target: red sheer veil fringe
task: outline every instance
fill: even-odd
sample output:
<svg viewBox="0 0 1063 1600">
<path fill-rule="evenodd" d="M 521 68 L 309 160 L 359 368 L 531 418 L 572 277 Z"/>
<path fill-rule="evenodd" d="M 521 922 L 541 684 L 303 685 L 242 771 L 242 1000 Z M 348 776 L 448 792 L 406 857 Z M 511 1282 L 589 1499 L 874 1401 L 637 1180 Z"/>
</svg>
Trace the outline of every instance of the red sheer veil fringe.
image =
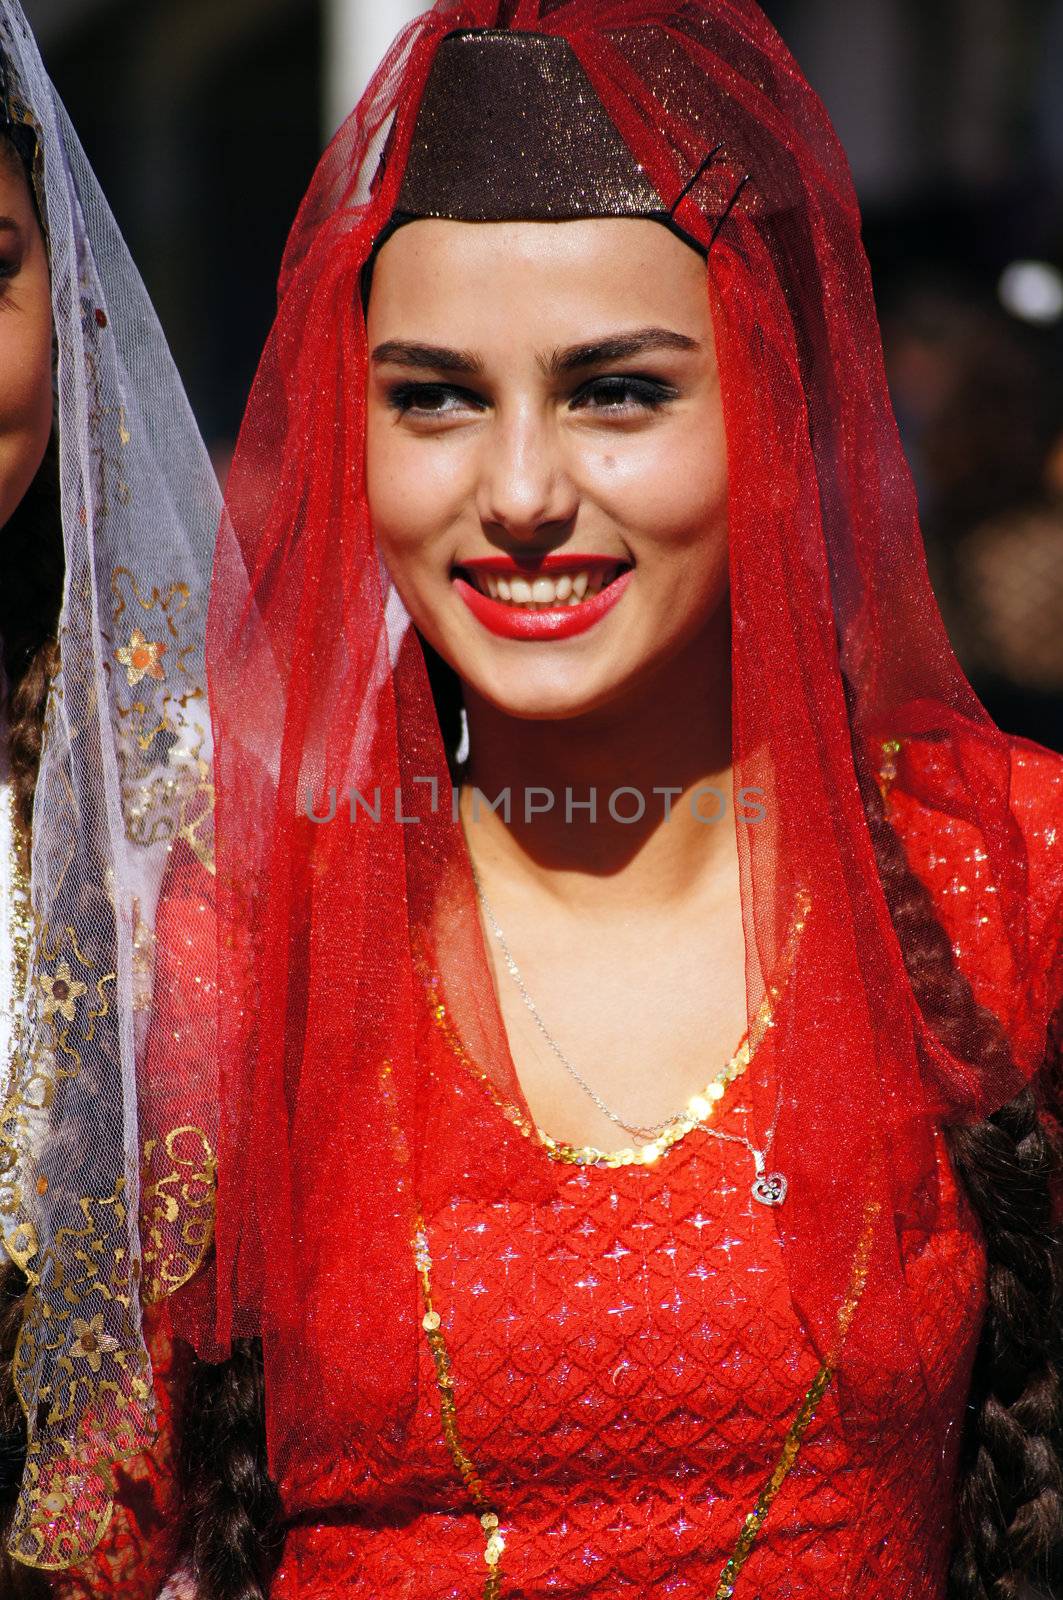
<svg viewBox="0 0 1063 1600">
<path fill-rule="evenodd" d="M 723 385 L 729 456 L 734 788 L 763 790 L 767 823 L 738 827 L 750 1020 L 777 965 L 802 888 L 812 905 L 766 1049 L 755 1053 L 748 1080 L 761 1136 L 781 1106 L 771 1162 L 790 1182 L 777 1216 L 795 1305 L 822 1355 L 833 1349 L 866 1219 L 878 1218 L 841 1375 L 862 1423 L 887 1371 L 894 1404 L 933 1405 L 908 1304 L 902 1253 L 936 1224 L 935 1124 L 980 1118 L 1010 1100 L 1037 1070 L 1046 1049 L 1048 955 L 1030 929 L 1026 845 L 1011 803 L 1014 748 L 978 704 L 950 649 L 926 575 L 913 490 L 891 410 L 849 167 L 822 107 L 759 9 L 744 0 L 566 0 L 509 6 L 471 0 L 438 6 L 404 31 L 322 160 L 294 225 L 281 272 L 279 307 L 240 432 L 216 557 L 208 630 L 208 669 L 215 742 L 218 1003 L 203 1007 L 190 1098 L 215 1104 L 219 1155 L 215 1274 L 178 1295 L 175 1309 L 204 1355 L 224 1354 L 231 1337 L 259 1333 L 265 1341 L 271 1463 L 281 1471 L 296 1436 L 373 1425 L 400 1433 L 416 1404 L 418 1301 L 410 1248 L 415 1213 L 461 1193 L 515 1192 L 549 1203 L 556 1173 L 535 1142 L 501 1021 L 421 644 L 374 545 L 363 483 L 366 349 L 359 276 L 395 206 L 420 97 L 439 41 L 453 29 L 503 27 L 565 36 L 610 116 L 679 224 L 705 246 Z M 943 817 L 974 831 L 989 873 L 1010 975 L 997 1009 L 1012 1050 L 989 1069 L 944 1048 L 917 1008 L 877 873 L 853 757 L 876 771 L 883 741 L 901 741 L 898 780 Z M 419 1057 L 415 935 L 428 942 L 468 1051 L 504 1108 L 494 1140 L 471 1142 Z M 346 807 L 350 789 L 381 802 L 381 821 Z"/>
</svg>

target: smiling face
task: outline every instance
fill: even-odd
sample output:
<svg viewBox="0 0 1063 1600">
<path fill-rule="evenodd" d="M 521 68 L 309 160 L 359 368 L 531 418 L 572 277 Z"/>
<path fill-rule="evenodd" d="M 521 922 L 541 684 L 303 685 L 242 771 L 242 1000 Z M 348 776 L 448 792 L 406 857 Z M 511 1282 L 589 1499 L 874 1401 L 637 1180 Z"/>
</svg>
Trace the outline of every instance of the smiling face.
<svg viewBox="0 0 1063 1600">
<path fill-rule="evenodd" d="M 5 524 L 19 504 L 39 468 L 47 446 L 53 417 L 51 296 L 47 254 L 23 168 L 14 152 L 0 139 L 0 528 Z"/>
<path fill-rule="evenodd" d="M 633 690 L 717 620 L 727 587 L 726 454 L 718 369 L 702 258 L 664 227 L 645 220 L 604 219 L 549 223 L 468 223 L 426 219 L 405 225 L 385 243 L 376 261 L 368 311 L 370 363 L 366 449 L 369 506 L 379 547 L 411 618 L 427 639 L 481 697 L 517 717 L 566 718 L 592 711 Z"/>
</svg>

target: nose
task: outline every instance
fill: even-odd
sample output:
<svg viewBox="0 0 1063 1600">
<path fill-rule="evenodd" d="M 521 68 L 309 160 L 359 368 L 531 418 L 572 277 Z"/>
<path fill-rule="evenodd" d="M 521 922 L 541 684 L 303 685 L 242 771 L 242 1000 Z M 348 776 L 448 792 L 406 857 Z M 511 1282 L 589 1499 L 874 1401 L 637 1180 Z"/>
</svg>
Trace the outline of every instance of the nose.
<svg viewBox="0 0 1063 1600">
<path fill-rule="evenodd" d="M 477 499 L 482 525 L 503 529 L 511 539 L 528 539 L 546 527 L 568 523 L 576 514 L 579 493 L 565 463 L 562 445 L 550 417 L 529 404 L 500 417 L 484 443 Z"/>
</svg>

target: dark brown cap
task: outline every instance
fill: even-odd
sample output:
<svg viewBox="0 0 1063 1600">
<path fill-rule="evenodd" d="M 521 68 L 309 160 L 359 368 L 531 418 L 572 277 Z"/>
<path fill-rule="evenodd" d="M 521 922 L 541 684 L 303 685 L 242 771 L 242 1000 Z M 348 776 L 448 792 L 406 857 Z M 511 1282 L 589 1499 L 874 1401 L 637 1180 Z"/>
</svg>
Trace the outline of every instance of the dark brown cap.
<svg viewBox="0 0 1063 1600">
<path fill-rule="evenodd" d="M 569 43 L 564 38 L 522 31 L 468 30 L 447 34 L 438 47 L 420 106 L 397 209 L 411 216 L 473 221 L 546 220 L 616 216 L 667 219 L 667 207 L 611 121 Z"/>
</svg>

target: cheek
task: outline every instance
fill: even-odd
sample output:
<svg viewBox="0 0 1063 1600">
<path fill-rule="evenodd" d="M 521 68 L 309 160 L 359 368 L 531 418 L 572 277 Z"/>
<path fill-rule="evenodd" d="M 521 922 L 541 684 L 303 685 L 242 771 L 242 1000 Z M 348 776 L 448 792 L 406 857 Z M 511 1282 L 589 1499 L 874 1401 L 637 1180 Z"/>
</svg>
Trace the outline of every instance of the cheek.
<svg viewBox="0 0 1063 1600">
<path fill-rule="evenodd" d="M 650 432 L 642 439 L 631 440 L 629 449 L 603 451 L 590 466 L 596 486 L 595 496 L 630 539 L 633 554 L 638 562 L 666 564 L 689 580 L 691 562 L 716 567 L 720 552 L 726 550 L 728 481 L 726 447 L 721 420 L 693 418 L 674 427 Z"/>
<path fill-rule="evenodd" d="M 410 438 L 395 428 L 390 418 L 382 418 L 371 410 L 366 422 L 366 491 L 372 526 L 388 564 L 398 581 L 401 568 L 416 568 L 420 562 L 431 561 L 437 542 L 449 530 L 463 501 L 464 490 L 458 450 L 450 448 L 450 442 L 427 441 Z"/>
<path fill-rule="evenodd" d="M 20 295 L 20 302 L 0 309 L 0 524 L 6 522 L 21 501 L 39 467 L 46 448 L 53 418 L 51 307 L 45 295 Z"/>
</svg>

